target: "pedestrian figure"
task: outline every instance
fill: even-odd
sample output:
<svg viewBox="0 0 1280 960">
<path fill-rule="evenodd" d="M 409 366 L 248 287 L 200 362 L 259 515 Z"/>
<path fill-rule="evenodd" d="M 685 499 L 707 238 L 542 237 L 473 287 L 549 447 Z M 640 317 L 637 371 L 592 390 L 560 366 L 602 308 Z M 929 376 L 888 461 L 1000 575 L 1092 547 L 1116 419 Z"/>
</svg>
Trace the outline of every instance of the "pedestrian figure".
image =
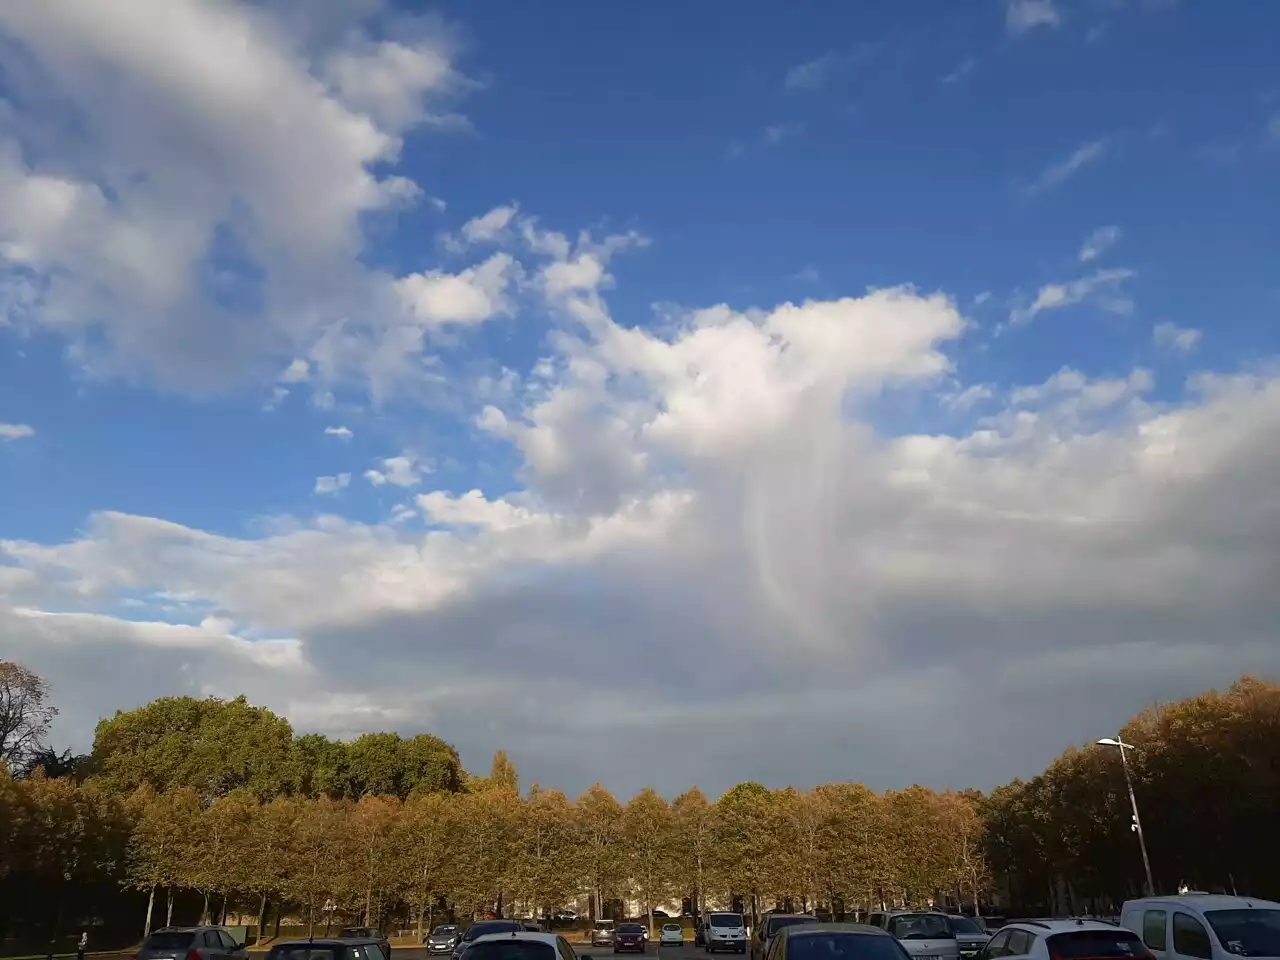
<svg viewBox="0 0 1280 960">
<path fill-rule="evenodd" d="M 77 960 L 84 960 L 88 937 L 87 936 L 87 931 L 82 930 L 82 931 L 77 944 Z"/>
</svg>

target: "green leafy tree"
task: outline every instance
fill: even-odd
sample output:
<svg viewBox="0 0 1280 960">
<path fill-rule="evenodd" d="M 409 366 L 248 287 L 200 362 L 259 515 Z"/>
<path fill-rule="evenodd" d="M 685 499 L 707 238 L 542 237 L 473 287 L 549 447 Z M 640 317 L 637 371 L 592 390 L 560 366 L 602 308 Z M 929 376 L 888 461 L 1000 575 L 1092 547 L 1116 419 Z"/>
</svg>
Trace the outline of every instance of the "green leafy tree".
<svg viewBox="0 0 1280 960">
<path fill-rule="evenodd" d="M 455 851 L 459 843 L 459 802 L 452 794 L 437 792 L 414 792 L 405 802 L 394 832 L 393 848 L 397 856 L 395 875 L 401 879 L 400 894 L 416 906 L 418 942 L 422 940 L 425 925 L 430 925 L 429 915 L 432 906 L 438 898 L 448 895 L 454 889 L 456 865 Z"/>
<path fill-rule="evenodd" d="M 149 891 L 144 924 L 144 938 L 152 930 L 156 889 L 173 889 L 186 884 L 188 877 L 181 875 L 181 868 L 195 853 L 194 839 L 197 835 L 201 813 L 200 799 L 193 788 L 182 788 L 158 794 L 150 786 L 144 785 L 129 799 L 133 811 L 133 828 L 128 845 L 124 882 L 126 886 Z"/>
<path fill-rule="evenodd" d="M 676 797 L 672 805 L 675 835 L 674 848 L 673 881 L 680 892 L 691 897 L 696 915 L 700 917 L 703 911 L 706 877 L 710 868 L 713 831 L 713 811 L 705 795 L 696 786 Z"/>
<path fill-rule="evenodd" d="M 627 874 L 632 883 L 635 896 L 644 904 L 651 933 L 653 931 L 653 904 L 665 902 L 670 896 L 673 886 L 674 866 L 672 862 L 672 850 L 676 832 L 675 818 L 668 803 L 651 788 L 645 788 L 631 800 L 623 810 L 622 821 L 623 852 L 626 858 Z"/>
<path fill-rule="evenodd" d="M 626 866 L 623 847 L 622 808 L 614 796 L 597 782 L 578 798 L 576 806 L 576 823 L 581 853 L 581 868 L 592 899 L 592 912 L 597 919 L 603 915 L 603 901 L 621 895 Z"/>
</svg>

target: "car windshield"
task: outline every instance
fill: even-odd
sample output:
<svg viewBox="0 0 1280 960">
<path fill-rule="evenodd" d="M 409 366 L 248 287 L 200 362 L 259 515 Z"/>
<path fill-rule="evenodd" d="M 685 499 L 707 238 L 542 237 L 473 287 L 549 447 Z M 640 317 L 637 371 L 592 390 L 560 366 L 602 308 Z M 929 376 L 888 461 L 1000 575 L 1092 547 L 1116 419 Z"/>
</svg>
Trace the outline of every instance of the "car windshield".
<svg viewBox="0 0 1280 960">
<path fill-rule="evenodd" d="M 595 922 L 595 929 L 613 929 L 614 925 L 614 922 L 610 920 L 600 920 Z"/>
<path fill-rule="evenodd" d="M 458 929 L 457 925 L 439 925 L 432 932 L 431 936 L 451 936 L 457 933 Z"/>
<path fill-rule="evenodd" d="M 464 940 L 471 941 L 480 936 L 516 931 L 520 930 L 520 924 L 514 921 L 482 921 L 472 925 L 464 936 Z"/>
<path fill-rule="evenodd" d="M 682 930 L 679 924 L 672 923 L 668 923 L 663 926 L 662 930 L 669 932 Z"/>
<path fill-rule="evenodd" d="M 1114 932 L 1107 930 L 1091 930 L 1053 935 L 1047 939 L 1046 944 L 1051 955 L 1063 960 L 1074 960 L 1078 958 L 1125 957 L 1141 957 L 1147 954 L 1146 949 L 1137 936 L 1128 930 L 1118 929 Z"/>
<path fill-rule="evenodd" d="M 342 960 L 343 948 L 332 946 L 318 946 L 307 944 L 296 944 L 277 947 L 272 949 L 268 955 L 268 960 Z"/>
<path fill-rule="evenodd" d="M 152 934 L 146 945 L 147 949 L 160 950 L 178 950 L 185 949 L 193 942 L 194 932 L 190 931 L 161 931 Z"/>
<path fill-rule="evenodd" d="M 890 918 L 888 928 L 889 933 L 901 940 L 919 940 L 950 939 L 955 938 L 948 920 L 945 915 L 921 913 L 901 915 Z"/>
<path fill-rule="evenodd" d="M 777 917 L 769 918 L 766 925 L 766 932 L 768 936 L 772 936 L 779 930 L 789 926 L 816 922 L 816 918 L 803 916 L 790 916 L 786 917 Z"/>
<path fill-rule="evenodd" d="M 710 925 L 713 927 L 740 927 L 744 924 L 741 914 L 731 913 L 713 913 L 710 917 Z"/>
<path fill-rule="evenodd" d="M 823 932 L 791 937 L 787 945 L 786 960 L 907 960 L 907 954 L 893 938 L 881 935 L 838 932 Z"/>
<path fill-rule="evenodd" d="M 1238 955 L 1256 957 L 1280 957 L 1280 910 L 1270 909 L 1241 909 L 1209 911 L 1204 915 L 1223 946 L 1229 951 Z"/>
<path fill-rule="evenodd" d="M 644 927 L 637 923 L 625 923 L 618 926 L 617 931 L 620 933 L 644 933 Z"/>
<path fill-rule="evenodd" d="M 468 960 L 556 960 L 555 948 L 545 942 L 517 939 L 509 940 L 493 940 L 475 944 L 468 948 L 465 955 Z"/>
<path fill-rule="evenodd" d="M 985 932 L 979 924 L 970 918 L 964 917 L 951 917 L 949 918 L 953 931 L 957 934 L 970 934 L 985 935 Z"/>
</svg>

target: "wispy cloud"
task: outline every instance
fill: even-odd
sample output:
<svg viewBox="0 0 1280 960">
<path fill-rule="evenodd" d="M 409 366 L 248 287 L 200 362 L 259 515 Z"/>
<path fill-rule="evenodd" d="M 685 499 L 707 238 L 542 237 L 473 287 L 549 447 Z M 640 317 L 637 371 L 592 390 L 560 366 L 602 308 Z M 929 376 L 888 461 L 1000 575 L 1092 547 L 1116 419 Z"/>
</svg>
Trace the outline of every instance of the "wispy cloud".
<svg viewBox="0 0 1280 960">
<path fill-rule="evenodd" d="M 24 424 L 0 423 L 0 442 L 5 442 L 17 439 L 28 438 L 34 435 L 34 429 L 28 425 Z"/>
<path fill-rule="evenodd" d="M 773 146 L 799 135 L 804 131 L 804 125 L 797 123 L 769 125 L 763 130 L 763 140 L 765 144 Z"/>
<path fill-rule="evenodd" d="M 954 70 L 941 78 L 941 82 L 945 85 L 955 85 L 972 73 L 978 62 L 973 58 L 966 58 L 958 64 Z"/>
<path fill-rule="evenodd" d="M 1107 154 L 1108 144 L 1105 138 L 1082 143 L 1068 156 L 1047 166 L 1033 182 L 1026 187 L 1024 192 L 1028 195 L 1034 195 L 1062 184 L 1083 169 L 1101 160 Z"/>
<path fill-rule="evenodd" d="M 1095 299 L 1102 308 L 1114 313 L 1126 314 L 1132 311 L 1132 301 L 1121 293 L 1120 288 L 1125 281 L 1135 275 L 1135 270 L 1120 268 L 1098 271 L 1088 276 L 1064 283 L 1054 283 L 1045 285 L 1040 288 L 1035 299 L 1029 307 L 1017 308 L 1010 312 L 1009 323 L 1016 326 L 1027 324 L 1041 312 L 1065 307 Z"/>
<path fill-rule="evenodd" d="M 987 384 L 975 384 L 966 388 L 960 392 L 946 399 L 948 411 L 959 413 L 968 411 L 977 404 L 994 396 L 994 392 L 991 386 Z"/>
<path fill-rule="evenodd" d="M 806 265 L 793 275 L 793 279 L 803 282 L 810 283 L 815 283 L 819 281 L 820 277 L 819 272 L 816 267 L 810 265 Z"/>
<path fill-rule="evenodd" d="M 1113 246 L 1121 237 L 1121 227 L 1114 225 L 1107 225 L 1097 229 L 1085 240 L 1077 256 L 1080 262 L 1089 262 L 1095 260 Z"/>
<path fill-rule="evenodd" d="M 1202 338 L 1202 332 L 1197 329 L 1180 327 L 1170 322 L 1156 324 L 1153 330 L 1153 339 L 1157 347 L 1167 351 L 1186 354 L 1194 350 Z"/>
<path fill-rule="evenodd" d="M 787 90 L 798 91 L 815 91 L 823 88 L 845 59 L 841 54 L 830 52 L 820 57 L 792 67 L 787 71 L 784 81 L 784 86 Z"/>
<path fill-rule="evenodd" d="M 1061 25 L 1062 17 L 1053 0 L 1006 0 L 1006 27 L 1010 34 L 1021 35 L 1039 27 L 1055 28 Z"/>
<path fill-rule="evenodd" d="M 341 473 L 334 476 L 320 476 L 316 478 L 313 493 L 317 495 L 334 495 L 349 486 L 351 477 L 350 473 Z"/>
</svg>

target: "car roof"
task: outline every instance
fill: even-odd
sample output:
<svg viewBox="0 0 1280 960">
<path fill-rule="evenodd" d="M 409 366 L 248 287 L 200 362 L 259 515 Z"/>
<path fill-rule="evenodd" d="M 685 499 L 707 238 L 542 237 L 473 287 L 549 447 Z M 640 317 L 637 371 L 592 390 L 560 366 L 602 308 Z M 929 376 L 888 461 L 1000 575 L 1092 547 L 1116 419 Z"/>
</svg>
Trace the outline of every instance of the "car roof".
<svg viewBox="0 0 1280 960">
<path fill-rule="evenodd" d="M 1280 903 L 1260 898 L 1215 894 L 1190 893 L 1166 896 L 1149 897 L 1126 901 L 1123 906 L 1122 911 L 1150 905 L 1175 905 L 1205 911 L 1258 908 L 1267 909 L 1280 909 Z"/>
<path fill-rule="evenodd" d="M 342 946 L 365 943 L 377 943 L 379 939 L 370 937 L 321 937 L 317 938 L 296 938 L 272 944 L 272 949 L 279 947 L 285 947 L 306 946 L 319 944 L 325 946 Z"/>
<path fill-rule="evenodd" d="M 764 916 L 765 920 L 782 918 L 785 919 L 808 918 L 817 919 L 812 914 L 796 913 L 771 913 Z"/>
<path fill-rule="evenodd" d="M 1125 929 L 1107 921 L 1082 918 L 1050 919 L 1023 919 L 1011 921 L 997 932 L 1002 932 L 1007 929 L 1025 928 L 1032 932 L 1060 933 L 1065 932 L 1098 930 L 1114 932 Z"/>
<path fill-rule="evenodd" d="M 837 932 L 892 937 L 886 931 L 879 927 L 858 923 L 821 922 L 812 924 L 804 924 L 788 926 L 779 931 L 777 935 L 790 938 L 795 937 Z"/>
<path fill-rule="evenodd" d="M 503 933 L 485 934 L 476 938 L 471 945 L 501 940 L 537 942 L 547 944 L 555 948 L 561 936 L 557 934 L 522 930 Z"/>
</svg>

